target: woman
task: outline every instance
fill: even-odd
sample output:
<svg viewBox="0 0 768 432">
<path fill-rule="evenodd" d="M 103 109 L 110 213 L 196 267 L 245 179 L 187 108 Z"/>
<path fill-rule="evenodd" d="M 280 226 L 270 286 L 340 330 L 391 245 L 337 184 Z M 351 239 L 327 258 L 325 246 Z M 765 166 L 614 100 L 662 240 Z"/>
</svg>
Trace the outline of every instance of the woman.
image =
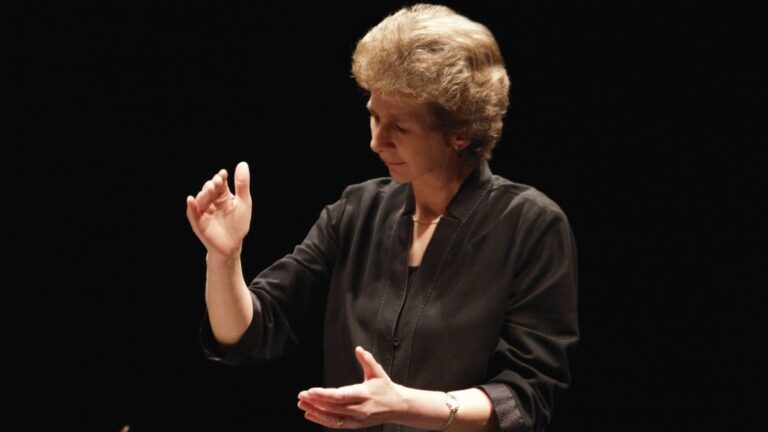
<svg viewBox="0 0 768 432">
<path fill-rule="evenodd" d="M 391 176 L 348 187 L 337 202 L 326 207 L 304 241 L 289 255 L 270 266 L 246 286 L 239 258 L 252 215 L 248 165 L 240 162 L 234 176 L 235 194 L 229 192 L 226 170 L 215 175 L 195 197 L 187 197 L 187 214 L 193 229 L 207 249 L 206 303 L 208 310 L 201 337 L 210 358 L 231 363 L 272 358 L 289 352 L 298 342 L 293 329 L 313 295 L 327 295 L 324 325 L 325 387 L 300 392 L 299 405 L 307 419 L 332 429 L 485 431 L 489 430 L 542 431 L 549 421 L 555 396 L 570 384 L 569 357 L 578 339 L 575 244 L 566 218 L 557 205 L 535 189 L 492 175 L 486 162 L 501 133 L 509 83 L 498 46 L 488 29 L 444 7 L 418 4 L 387 17 L 358 42 L 353 58 L 353 73 L 360 86 L 369 92 L 371 148 L 388 168 Z"/>
</svg>

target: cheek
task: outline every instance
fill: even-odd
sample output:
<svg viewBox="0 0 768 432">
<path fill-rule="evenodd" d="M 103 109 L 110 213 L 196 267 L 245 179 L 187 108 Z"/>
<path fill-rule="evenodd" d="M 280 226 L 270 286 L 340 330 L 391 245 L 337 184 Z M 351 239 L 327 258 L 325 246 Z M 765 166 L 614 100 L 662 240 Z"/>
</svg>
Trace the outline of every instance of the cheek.
<svg viewBox="0 0 768 432">
<path fill-rule="evenodd" d="M 422 164 L 427 164 L 440 160 L 443 155 L 443 149 L 439 147 L 436 142 L 426 139 L 422 140 L 417 140 L 411 143 L 409 147 L 410 152 L 409 152 L 412 157 Z"/>
</svg>

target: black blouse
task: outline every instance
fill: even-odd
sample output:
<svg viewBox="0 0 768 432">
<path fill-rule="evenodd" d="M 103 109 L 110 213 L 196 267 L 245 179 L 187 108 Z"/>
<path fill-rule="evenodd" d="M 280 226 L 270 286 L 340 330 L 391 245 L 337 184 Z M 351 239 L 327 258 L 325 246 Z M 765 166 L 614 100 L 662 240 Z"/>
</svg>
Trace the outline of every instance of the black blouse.
<svg viewBox="0 0 768 432">
<path fill-rule="evenodd" d="M 576 247 L 569 223 L 561 208 L 536 189 L 493 175 L 483 161 L 463 184 L 437 226 L 419 267 L 409 284 L 408 258 L 414 203 L 411 187 L 384 177 L 346 188 L 340 200 L 325 208 L 303 242 L 256 277 L 250 285 L 254 306 L 254 320 L 237 345 L 222 350 L 213 339 L 207 317 L 202 321 L 201 342 L 210 359 L 235 364 L 257 359 L 271 359 L 290 352 L 299 343 L 292 325 L 300 322 L 313 295 L 327 296 L 324 324 L 325 386 L 336 387 L 362 382 L 363 376 L 353 351 L 358 344 L 373 353 L 395 383 L 420 389 L 447 391 L 476 387 L 489 394 L 501 431 L 542 431 L 548 424 L 555 398 L 570 384 L 569 359 L 578 341 Z M 367 430 L 414 430 L 393 424 Z"/>
</svg>

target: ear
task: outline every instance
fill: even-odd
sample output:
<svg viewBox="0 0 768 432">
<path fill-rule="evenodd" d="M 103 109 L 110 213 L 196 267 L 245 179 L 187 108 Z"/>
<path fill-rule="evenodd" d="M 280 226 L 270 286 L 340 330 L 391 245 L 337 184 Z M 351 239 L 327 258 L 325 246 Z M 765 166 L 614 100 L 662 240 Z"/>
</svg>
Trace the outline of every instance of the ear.
<svg viewBox="0 0 768 432">
<path fill-rule="evenodd" d="M 470 144 L 470 140 L 466 138 L 459 136 L 452 136 L 449 140 L 450 145 L 453 149 L 457 151 L 461 151 L 465 149 Z"/>
</svg>

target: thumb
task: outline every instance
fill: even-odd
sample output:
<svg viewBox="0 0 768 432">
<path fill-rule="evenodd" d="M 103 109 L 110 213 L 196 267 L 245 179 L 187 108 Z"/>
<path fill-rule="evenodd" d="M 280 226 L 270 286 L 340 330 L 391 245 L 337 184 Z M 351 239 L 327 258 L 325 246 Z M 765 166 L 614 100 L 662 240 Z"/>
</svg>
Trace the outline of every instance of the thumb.
<svg viewBox="0 0 768 432">
<path fill-rule="evenodd" d="M 388 378 L 388 376 L 381 365 L 374 359 L 373 355 L 362 348 L 359 345 L 355 350 L 356 356 L 364 372 L 364 380 L 367 381 L 374 378 Z"/>
<path fill-rule="evenodd" d="M 238 198 L 249 204 L 251 203 L 250 186 L 250 174 L 247 162 L 239 162 L 235 170 L 234 182 L 235 186 L 235 193 Z"/>
</svg>

